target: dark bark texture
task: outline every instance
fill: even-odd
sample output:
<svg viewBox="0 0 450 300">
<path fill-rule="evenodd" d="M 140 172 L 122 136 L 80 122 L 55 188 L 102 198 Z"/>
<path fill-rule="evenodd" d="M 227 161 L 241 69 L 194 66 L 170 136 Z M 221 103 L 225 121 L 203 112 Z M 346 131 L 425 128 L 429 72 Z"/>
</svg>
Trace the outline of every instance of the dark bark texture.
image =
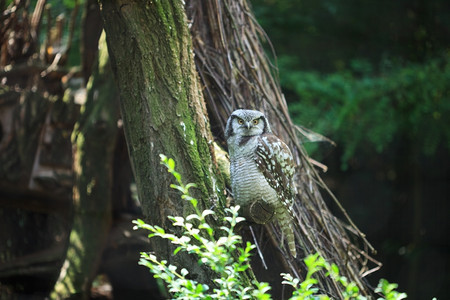
<svg viewBox="0 0 450 300">
<path fill-rule="evenodd" d="M 209 123 L 194 63 L 191 40 L 183 5 L 180 1 L 109 1 L 101 1 L 101 10 L 104 21 L 108 45 L 116 81 L 120 91 L 121 109 L 126 138 L 138 190 L 138 194 L 146 221 L 166 228 L 170 227 L 166 216 L 187 216 L 190 212 L 190 205 L 179 198 L 180 195 L 169 188 L 172 179 L 160 162 L 159 154 L 164 154 L 174 159 L 185 183 L 192 182 L 198 184 L 193 195 L 203 201 L 203 207 L 221 207 L 224 199 L 224 183 L 214 162 L 213 139 L 209 129 Z M 197 280 L 208 283 L 211 279 L 207 271 L 200 268 L 197 263 L 197 258 L 182 254 L 172 257 L 172 247 L 165 242 L 157 241 L 152 244 L 156 255 L 176 264 L 181 264 L 198 276 Z"/>
</svg>

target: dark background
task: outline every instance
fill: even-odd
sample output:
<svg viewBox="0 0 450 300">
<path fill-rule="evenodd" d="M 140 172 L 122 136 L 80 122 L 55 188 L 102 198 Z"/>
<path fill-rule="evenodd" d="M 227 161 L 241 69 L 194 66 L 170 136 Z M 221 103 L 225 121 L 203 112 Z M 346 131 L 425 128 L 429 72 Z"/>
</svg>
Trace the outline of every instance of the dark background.
<svg viewBox="0 0 450 300">
<path fill-rule="evenodd" d="M 381 270 L 369 276 L 370 283 L 376 284 L 380 277 L 399 284 L 398 290 L 408 293 L 408 299 L 444 299 L 449 295 L 450 280 L 449 265 L 450 251 L 448 212 L 450 173 L 449 155 L 450 67 L 450 3 L 446 1 L 336 1 L 285 1 L 253 0 L 252 4 L 257 18 L 269 37 L 275 50 L 280 73 L 280 80 L 295 122 L 328 137 L 336 143 L 336 147 L 326 142 L 312 142 L 304 138 L 305 144 L 312 156 L 330 167 L 322 176 L 356 223 L 379 252 L 374 257 L 383 263 Z"/>
</svg>

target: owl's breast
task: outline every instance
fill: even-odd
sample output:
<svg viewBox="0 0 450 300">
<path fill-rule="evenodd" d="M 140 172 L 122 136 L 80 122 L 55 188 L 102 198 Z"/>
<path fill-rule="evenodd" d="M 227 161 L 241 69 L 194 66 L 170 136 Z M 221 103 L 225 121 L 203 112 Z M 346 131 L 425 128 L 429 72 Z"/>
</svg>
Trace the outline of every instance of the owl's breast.
<svg viewBox="0 0 450 300">
<path fill-rule="evenodd" d="M 272 204 L 277 201 L 277 196 L 275 190 L 271 188 L 263 175 L 258 168 L 254 160 L 242 157 L 241 158 L 237 157 L 231 161 L 231 179 L 233 194 L 236 203 L 242 207 L 261 200 L 270 204 Z"/>
</svg>

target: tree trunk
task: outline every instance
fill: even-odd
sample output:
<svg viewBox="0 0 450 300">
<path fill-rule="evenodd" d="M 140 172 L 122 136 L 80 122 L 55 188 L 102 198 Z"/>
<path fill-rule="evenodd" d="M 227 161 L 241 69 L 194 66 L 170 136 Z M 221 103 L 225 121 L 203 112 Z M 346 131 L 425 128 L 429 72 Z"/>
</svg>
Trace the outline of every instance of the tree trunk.
<svg viewBox="0 0 450 300">
<path fill-rule="evenodd" d="M 111 221 L 112 175 L 113 158 L 117 129 L 118 111 L 116 103 L 116 95 L 108 61 L 105 38 L 99 42 L 100 50 L 98 55 L 97 68 L 88 85 L 88 95 L 79 120 L 76 125 L 72 136 L 75 179 L 75 183 L 73 191 L 74 211 L 74 220 L 65 261 L 51 297 L 55 299 L 87 299 L 93 278 L 97 270 L 110 226 Z"/>
<path fill-rule="evenodd" d="M 168 228 L 167 216 L 188 215 L 190 206 L 181 200 L 178 194 L 171 191 L 169 185 L 172 179 L 160 162 L 159 154 L 164 154 L 174 159 L 185 183 L 193 182 L 198 185 L 193 194 L 197 199 L 201 199 L 204 207 L 219 207 L 224 205 L 224 181 L 214 161 L 213 141 L 194 63 L 191 41 L 183 6 L 181 1 L 114 1 L 106 0 L 101 2 L 101 6 L 114 75 L 120 91 L 122 117 L 130 156 L 144 215 L 147 222 Z M 197 258 L 180 253 L 172 258 L 172 247 L 165 241 L 152 241 L 155 253 L 160 257 L 189 269 L 191 274 L 197 274 L 196 280 L 207 283 L 211 280 L 208 271 L 198 267 Z"/>
</svg>

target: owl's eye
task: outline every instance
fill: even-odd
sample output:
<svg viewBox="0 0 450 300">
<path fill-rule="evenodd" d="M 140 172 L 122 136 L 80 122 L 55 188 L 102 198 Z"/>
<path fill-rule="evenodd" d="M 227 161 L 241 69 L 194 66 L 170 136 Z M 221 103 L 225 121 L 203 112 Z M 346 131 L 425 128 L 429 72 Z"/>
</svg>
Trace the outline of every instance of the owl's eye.
<svg viewBox="0 0 450 300">
<path fill-rule="evenodd" d="M 253 122 L 254 125 L 257 125 L 259 123 L 259 119 L 254 119 Z"/>
<path fill-rule="evenodd" d="M 238 124 L 242 125 L 243 123 L 244 125 L 244 121 L 242 119 L 238 119 Z"/>
</svg>

